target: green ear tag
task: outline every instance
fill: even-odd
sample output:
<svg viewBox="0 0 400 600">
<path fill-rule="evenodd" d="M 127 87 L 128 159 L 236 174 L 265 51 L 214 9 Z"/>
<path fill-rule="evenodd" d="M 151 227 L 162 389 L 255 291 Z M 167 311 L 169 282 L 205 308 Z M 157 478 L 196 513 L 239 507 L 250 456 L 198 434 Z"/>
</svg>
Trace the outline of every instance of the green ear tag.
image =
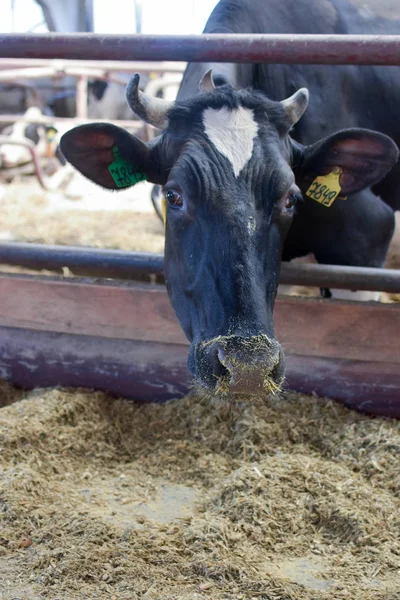
<svg viewBox="0 0 400 600">
<path fill-rule="evenodd" d="M 132 186 L 138 183 L 138 182 L 146 180 L 146 177 L 143 173 L 135 171 L 131 163 L 126 160 L 122 157 L 118 148 L 113 146 L 114 163 L 113 161 L 108 167 L 109 172 L 115 183 L 118 188 L 122 188 Z"/>
</svg>

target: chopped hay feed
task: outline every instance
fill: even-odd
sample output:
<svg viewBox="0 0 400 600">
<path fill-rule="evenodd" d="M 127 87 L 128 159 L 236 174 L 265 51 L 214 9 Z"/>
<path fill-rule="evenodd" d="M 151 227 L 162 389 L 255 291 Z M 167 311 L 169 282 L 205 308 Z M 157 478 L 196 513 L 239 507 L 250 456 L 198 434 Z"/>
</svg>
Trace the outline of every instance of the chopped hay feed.
<svg viewBox="0 0 400 600">
<path fill-rule="evenodd" d="M 7 186 L 0 187 L 0 208 L 2 213 L 0 236 L 9 241 L 28 242 L 46 244 L 73 245 L 136 251 L 163 252 L 164 246 L 164 227 L 150 206 L 150 212 L 140 209 L 146 207 L 144 202 L 137 204 L 128 201 L 118 202 L 119 194 L 109 194 L 109 202 L 103 201 L 97 207 L 94 201 L 90 204 L 90 209 L 86 209 L 83 200 L 69 201 L 63 198 L 61 194 L 50 193 L 39 188 L 37 182 L 34 180 L 29 182 L 16 182 Z M 148 192 L 142 192 L 143 196 Z"/>
<path fill-rule="evenodd" d="M 89 391 L 54 390 L 20 393 L 5 385 L 0 390 L 0 434 L 0 567 L 4 575 L 0 580 L 0 592 L 6 600 L 17 597 L 78 600 L 92 598 L 170 600 L 221 599 L 306 600 L 398 600 L 400 585 L 400 472 L 397 464 L 400 448 L 400 422 L 365 417 L 326 400 L 290 393 L 265 405 L 244 405 L 231 408 L 201 404 L 193 396 L 163 405 L 138 405 Z"/>
</svg>

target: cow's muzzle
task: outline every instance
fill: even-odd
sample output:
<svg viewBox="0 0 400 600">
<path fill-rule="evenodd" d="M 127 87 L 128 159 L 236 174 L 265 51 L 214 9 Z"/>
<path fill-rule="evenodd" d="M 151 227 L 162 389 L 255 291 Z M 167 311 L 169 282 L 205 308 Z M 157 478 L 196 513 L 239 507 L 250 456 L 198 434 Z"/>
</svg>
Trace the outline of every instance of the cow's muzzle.
<svg viewBox="0 0 400 600">
<path fill-rule="evenodd" d="M 197 385 L 200 389 L 220 395 L 235 394 L 263 397 L 280 391 L 284 378 L 284 360 L 283 349 L 277 341 L 264 334 L 250 337 L 222 336 L 198 344 L 195 351 L 195 377 Z"/>
</svg>

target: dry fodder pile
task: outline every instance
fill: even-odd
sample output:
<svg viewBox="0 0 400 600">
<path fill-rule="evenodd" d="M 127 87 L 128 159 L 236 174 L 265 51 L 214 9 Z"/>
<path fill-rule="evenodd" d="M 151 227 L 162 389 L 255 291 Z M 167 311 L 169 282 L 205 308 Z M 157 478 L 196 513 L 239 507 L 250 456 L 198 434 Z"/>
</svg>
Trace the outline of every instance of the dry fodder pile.
<svg viewBox="0 0 400 600">
<path fill-rule="evenodd" d="M 246 599 L 277 600 L 394 600 L 400 598 L 400 477 L 398 461 L 400 446 L 400 423 L 364 417 L 328 401 L 293 393 L 263 406 L 246 406 L 230 409 L 200 404 L 192 397 L 162 405 L 140 406 L 88 391 L 39 390 L 21 395 L 4 386 L 0 396 L 6 406 L 0 409 L 0 590 L 6 600 L 13 598 L 61 600 L 101 599 L 198 600 Z"/>
<path fill-rule="evenodd" d="M 115 210 L 84 210 L 73 207 L 74 203 L 70 202 L 71 208 L 66 208 L 65 204 L 58 210 L 49 210 L 54 204 L 51 194 L 39 189 L 32 184 L 22 183 L 15 183 L 8 186 L 0 198 L 1 222 L 0 237 L 3 236 L 14 241 L 47 244 L 72 245 L 140 251 L 163 252 L 164 246 L 164 232 L 162 224 L 155 213 L 138 212 L 119 208 Z"/>
</svg>

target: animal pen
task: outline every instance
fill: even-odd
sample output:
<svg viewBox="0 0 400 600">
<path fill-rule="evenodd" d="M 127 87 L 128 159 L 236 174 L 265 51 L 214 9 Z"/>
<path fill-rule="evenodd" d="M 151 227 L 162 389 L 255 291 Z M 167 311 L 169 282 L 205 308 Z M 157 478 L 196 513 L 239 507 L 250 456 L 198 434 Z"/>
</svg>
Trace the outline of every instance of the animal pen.
<svg viewBox="0 0 400 600">
<path fill-rule="evenodd" d="M 0 263 L 56 271 L 68 266 L 77 277 L 71 278 L 7 274 L 0 274 L 0 374 L 4 379 L 24 388 L 55 386 L 88 387 L 143 401 L 162 401 L 184 395 L 190 386 L 186 365 L 188 344 L 179 326 L 163 285 L 163 257 L 158 255 L 69 247 L 11 243 L 0 243 Z M 400 306 L 389 304 L 278 296 L 274 312 L 277 336 L 284 346 L 287 360 L 287 389 L 327 396 L 366 413 L 400 418 Z M 242 35 L 164 36 L 121 36 L 85 34 L 44 34 L 40 35 L 5 35 L 0 37 L 0 58 L 77 61 L 83 56 L 91 61 L 210 61 L 219 62 L 400 65 L 400 36 Z M 400 273 L 394 270 L 316 265 L 282 264 L 281 283 L 353 290 L 400 292 Z"/>
</svg>

